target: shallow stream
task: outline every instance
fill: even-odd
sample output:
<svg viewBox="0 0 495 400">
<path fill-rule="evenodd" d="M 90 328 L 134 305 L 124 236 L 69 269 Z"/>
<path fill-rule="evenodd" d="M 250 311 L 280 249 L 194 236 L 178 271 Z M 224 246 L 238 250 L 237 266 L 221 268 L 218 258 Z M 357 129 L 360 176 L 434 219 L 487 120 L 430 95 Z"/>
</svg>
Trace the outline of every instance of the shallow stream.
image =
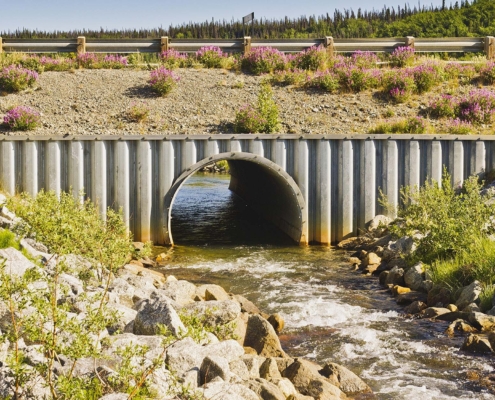
<svg viewBox="0 0 495 400">
<path fill-rule="evenodd" d="M 459 351 L 463 338 L 448 339 L 443 332 L 448 323 L 406 319 L 401 314 L 401 309 L 386 291 L 378 285 L 377 279 L 365 277 L 351 270 L 342 251 L 320 246 L 301 247 L 292 245 L 252 214 L 242 201 L 228 190 L 229 176 L 196 174 L 180 190 L 173 206 L 172 232 L 177 245 L 173 249 L 155 248 L 158 253 L 167 252 L 165 273 L 197 283 L 215 283 L 234 293 L 243 295 L 255 303 L 266 313 L 279 312 L 285 319 L 286 327 L 280 337 L 284 349 L 292 356 L 301 356 L 323 363 L 330 361 L 347 366 L 367 382 L 380 399 L 495 399 L 495 395 L 489 393 L 473 377 L 486 375 L 495 370 L 495 359 L 468 355 Z"/>
</svg>

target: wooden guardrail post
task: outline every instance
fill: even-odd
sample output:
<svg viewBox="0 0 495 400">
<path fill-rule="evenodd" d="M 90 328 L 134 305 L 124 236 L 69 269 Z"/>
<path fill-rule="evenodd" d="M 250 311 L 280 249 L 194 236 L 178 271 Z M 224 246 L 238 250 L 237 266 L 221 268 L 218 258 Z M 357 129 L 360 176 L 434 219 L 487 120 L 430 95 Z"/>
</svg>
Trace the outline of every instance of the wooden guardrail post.
<svg viewBox="0 0 495 400">
<path fill-rule="evenodd" d="M 80 36 L 78 37 L 77 38 L 77 54 L 82 54 L 86 53 L 86 39 L 84 36 Z"/>
<path fill-rule="evenodd" d="M 328 57 L 332 58 L 334 55 L 334 49 L 335 51 L 334 45 L 334 41 L 333 37 L 329 36 L 326 36 L 324 40 L 324 47 L 326 48 Z"/>
<path fill-rule="evenodd" d="M 405 38 L 405 45 L 406 47 L 415 48 L 415 38 L 412 36 L 408 36 L 406 37 Z"/>
<path fill-rule="evenodd" d="M 246 54 L 251 51 L 251 37 L 244 37 L 243 46 L 243 53 Z"/>
<path fill-rule="evenodd" d="M 487 59 L 491 59 L 495 58 L 495 37 L 491 36 L 486 36 L 488 37 L 485 37 L 484 49 Z"/>
<path fill-rule="evenodd" d="M 167 36 L 163 36 L 165 37 L 161 37 L 160 48 L 162 53 L 168 51 L 169 49 L 169 37 Z"/>
</svg>

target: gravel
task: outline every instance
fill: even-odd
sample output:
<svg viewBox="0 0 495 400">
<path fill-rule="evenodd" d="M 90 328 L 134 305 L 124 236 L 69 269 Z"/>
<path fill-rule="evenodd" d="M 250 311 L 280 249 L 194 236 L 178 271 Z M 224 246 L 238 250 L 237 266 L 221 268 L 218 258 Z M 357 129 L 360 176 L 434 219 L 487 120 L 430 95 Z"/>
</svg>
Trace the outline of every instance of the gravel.
<svg viewBox="0 0 495 400">
<path fill-rule="evenodd" d="M 0 119 L 13 105 L 27 105 L 42 113 L 42 127 L 30 132 L 11 132 L 6 126 L 0 125 L 0 133 L 7 135 L 61 135 L 70 134 L 87 135 L 186 134 L 232 133 L 236 111 L 246 103 L 255 103 L 260 84 L 264 78 L 219 69 L 181 69 L 176 71 L 181 79 L 177 87 L 166 97 L 158 97 L 148 88 L 149 71 L 127 69 L 123 70 L 77 70 L 73 72 L 46 72 L 41 75 L 36 87 L 17 94 L 4 94 L 0 99 Z M 282 124 L 281 133 L 308 134 L 365 133 L 383 117 L 387 109 L 399 118 L 417 115 L 419 110 L 426 106 L 422 97 L 417 96 L 405 104 L 391 105 L 385 101 L 375 91 L 356 94 L 331 94 L 290 87 L 277 87 L 273 88 L 275 101 L 278 105 Z M 148 119 L 141 123 L 128 121 L 127 115 L 129 108 L 136 103 L 146 103 L 150 110 Z"/>
</svg>

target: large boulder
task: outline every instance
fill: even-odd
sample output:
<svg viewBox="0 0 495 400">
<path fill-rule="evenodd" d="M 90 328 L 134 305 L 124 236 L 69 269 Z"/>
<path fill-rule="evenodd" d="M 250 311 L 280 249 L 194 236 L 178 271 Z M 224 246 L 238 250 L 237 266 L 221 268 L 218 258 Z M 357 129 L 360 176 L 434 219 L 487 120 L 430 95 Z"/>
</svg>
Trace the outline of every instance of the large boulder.
<svg viewBox="0 0 495 400">
<path fill-rule="evenodd" d="M 200 369 L 200 378 L 201 384 L 205 384 L 212 381 L 217 377 L 219 377 L 226 382 L 230 381 L 231 374 L 230 370 L 229 363 L 225 358 L 215 355 L 207 356 L 203 359 Z"/>
<path fill-rule="evenodd" d="M 199 368 L 204 358 L 202 346 L 198 345 L 192 338 L 186 337 L 168 347 L 166 354 L 166 365 L 179 376 L 183 375 L 185 372 L 195 368 Z"/>
<path fill-rule="evenodd" d="M 259 315 L 255 314 L 250 316 L 248 321 L 244 346 L 253 347 L 259 355 L 266 357 L 285 357 L 286 353 L 282 349 L 279 339 L 272 325 L 265 319 Z"/>
<path fill-rule="evenodd" d="M 455 304 L 458 308 L 458 309 L 462 310 L 470 304 L 477 301 L 482 290 L 480 282 L 476 280 L 469 285 L 463 288 Z"/>
<path fill-rule="evenodd" d="M 259 400 L 259 396 L 246 386 L 240 384 L 236 384 L 225 382 L 221 380 L 209 383 L 202 388 L 201 392 L 205 399 L 224 400 Z"/>
<path fill-rule="evenodd" d="M 420 291 L 426 291 L 423 283 L 424 279 L 424 265 L 420 262 L 411 267 L 405 271 L 404 276 L 405 285 L 413 290 Z"/>
<path fill-rule="evenodd" d="M 5 259 L 5 272 L 8 274 L 14 275 L 18 277 L 22 277 L 28 269 L 39 268 L 29 260 L 19 251 L 14 248 L 10 247 L 5 249 L 0 249 L 0 260 Z"/>
<path fill-rule="evenodd" d="M 469 322 L 475 327 L 481 330 L 482 331 L 489 331 L 495 329 L 495 316 L 487 315 L 483 313 L 479 312 L 470 312 L 468 318 Z"/>
<path fill-rule="evenodd" d="M 273 379 L 282 377 L 280 372 L 278 368 L 278 364 L 274 358 L 267 358 L 260 367 L 259 371 L 261 379 L 262 378 L 270 381 Z"/>
<path fill-rule="evenodd" d="M 389 272 L 385 280 L 385 284 L 388 285 L 390 284 L 403 286 L 405 285 L 404 280 L 404 270 L 395 266 Z"/>
<path fill-rule="evenodd" d="M 241 310 L 242 312 L 246 312 L 250 314 L 260 314 L 261 312 L 257 306 L 252 302 L 244 297 L 240 295 L 234 295 L 233 297 L 241 306 Z"/>
<path fill-rule="evenodd" d="M 194 298 L 196 294 L 196 286 L 192 283 L 185 280 L 180 280 L 176 281 L 171 281 L 164 284 L 159 290 L 166 296 L 177 302 L 178 304 L 183 305 L 189 304 L 194 302 Z"/>
<path fill-rule="evenodd" d="M 313 397 L 317 400 L 336 400 L 344 397 L 343 393 L 339 388 L 332 384 L 331 384 L 329 380 L 319 373 L 322 368 L 318 365 L 303 359 L 296 359 L 292 364 L 288 366 L 283 373 L 283 376 L 289 379 L 300 393 Z"/>
<path fill-rule="evenodd" d="M 461 350 L 473 353 L 494 353 L 490 343 L 488 339 L 475 334 L 470 334 L 465 340 L 461 348 Z"/>
<path fill-rule="evenodd" d="M 347 394 L 368 393 L 372 393 L 371 388 L 355 374 L 351 371 L 344 367 L 338 364 L 332 363 L 326 363 L 320 373 L 324 376 L 329 379 L 330 382 L 337 387 L 342 391 Z"/>
<path fill-rule="evenodd" d="M 174 336 L 179 337 L 180 333 L 186 331 L 186 329 L 172 305 L 171 299 L 159 293 L 156 294 L 156 295 L 149 299 L 142 302 L 138 308 L 136 317 L 134 321 L 134 333 L 138 335 L 155 335 L 160 333 L 160 325 L 165 326 Z"/>
<path fill-rule="evenodd" d="M 276 385 L 264 379 L 258 378 L 256 380 L 252 380 L 248 382 L 248 387 L 259 396 L 262 400 L 285 400 L 286 397 L 280 388 Z"/>
<path fill-rule="evenodd" d="M 393 220 L 389 217 L 384 215 L 376 215 L 373 219 L 369 221 L 366 225 L 367 230 L 371 233 L 376 237 L 383 235 L 383 234 L 388 226 L 392 221 Z"/>
</svg>

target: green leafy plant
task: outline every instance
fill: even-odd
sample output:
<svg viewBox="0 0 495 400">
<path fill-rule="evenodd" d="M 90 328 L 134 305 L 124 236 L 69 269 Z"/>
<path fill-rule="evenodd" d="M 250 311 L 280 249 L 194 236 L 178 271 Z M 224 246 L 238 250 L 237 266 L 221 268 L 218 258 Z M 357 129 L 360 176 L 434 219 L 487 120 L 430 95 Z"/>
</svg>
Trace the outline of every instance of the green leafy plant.
<svg viewBox="0 0 495 400">
<path fill-rule="evenodd" d="M 134 122 L 140 123 L 145 122 L 148 118 L 150 113 L 150 109 L 148 105 L 145 103 L 141 102 L 139 103 L 132 103 L 126 112 L 126 116 L 129 121 Z"/>
<path fill-rule="evenodd" d="M 261 85 L 256 106 L 248 105 L 243 107 L 236 115 L 234 124 L 236 132 L 243 133 L 269 133 L 278 132 L 280 124 L 278 114 L 278 108 L 274 100 L 271 87 L 266 83 Z"/>
<path fill-rule="evenodd" d="M 387 121 L 380 123 L 371 129 L 370 129 L 369 133 L 377 134 L 396 133 L 422 134 L 427 132 L 428 126 L 427 121 L 420 117 L 412 117 L 410 118 L 397 120 L 395 121 Z"/>
</svg>

